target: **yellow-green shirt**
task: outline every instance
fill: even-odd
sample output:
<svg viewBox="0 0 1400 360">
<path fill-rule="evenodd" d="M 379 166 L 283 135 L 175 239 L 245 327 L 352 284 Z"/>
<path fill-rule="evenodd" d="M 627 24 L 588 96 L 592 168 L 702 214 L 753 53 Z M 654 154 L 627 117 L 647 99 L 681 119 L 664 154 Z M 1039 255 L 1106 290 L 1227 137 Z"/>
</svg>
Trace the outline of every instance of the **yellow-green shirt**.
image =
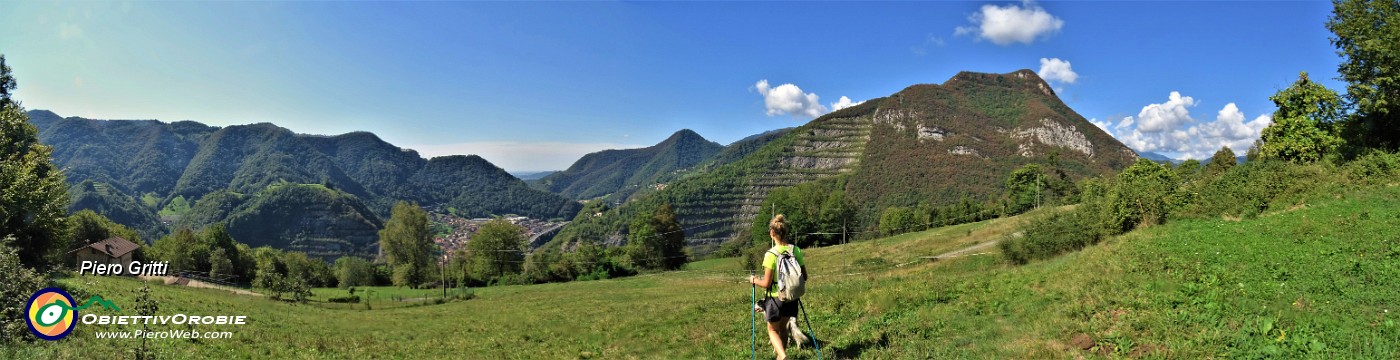
<svg viewBox="0 0 1400 360">
<path fill-rule="evenodd" d="M 777 297 L 779 289 L 776 285 L 777 281 L 776 264 L 778 257 L 773 253 L 784 254 L 788 252 L 789 246 L 792 250 L 793 254 L 799 265 L 805 267 L 805 261 L 801 250 L 793 244 L 786 246 L 775 246 L 769 249 L 765 254 L 762 265 L 765 270 L 774 270 L 774 274 L 767 293 L 769 297 Z"/>
</svg>

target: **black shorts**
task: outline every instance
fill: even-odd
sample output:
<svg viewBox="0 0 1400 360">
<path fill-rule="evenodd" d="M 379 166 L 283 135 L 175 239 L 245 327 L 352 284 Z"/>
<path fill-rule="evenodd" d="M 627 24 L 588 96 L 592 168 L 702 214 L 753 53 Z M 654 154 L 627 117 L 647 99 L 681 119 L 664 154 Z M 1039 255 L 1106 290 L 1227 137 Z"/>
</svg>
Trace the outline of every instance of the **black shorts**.
<svg viewBox="0 0 1400 360">
<path fill-rule="evenodd" d="M 766 321 L 771 323 L 780 321 L 780 317 L 788 318 L 797 316 L 800 306 L 800 299 L 787 302 L 782 302 L 775 298 L 765 298 L 763 305 Z"/>
</svg>

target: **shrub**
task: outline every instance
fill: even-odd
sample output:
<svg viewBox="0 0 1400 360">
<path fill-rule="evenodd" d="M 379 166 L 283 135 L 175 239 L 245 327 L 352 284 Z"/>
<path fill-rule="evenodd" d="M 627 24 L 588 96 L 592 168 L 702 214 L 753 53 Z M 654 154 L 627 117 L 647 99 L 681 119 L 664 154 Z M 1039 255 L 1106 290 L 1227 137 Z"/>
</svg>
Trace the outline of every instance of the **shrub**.
<svg viewBox="0 0 1400 360">
<path fill-rule="evenodd" d="M 356 295 L 347 295 L 349 296 L 337 297 L 328 298 L 328 302 L 335 303 L 360 303 L 360 297 Z"/>
<path fill-rule="evenodd" d="M 1216 177 L 1186 189 L 1191 196 L 1180 211 L 1181 217 L 1205 217 L 1234 216 L 1246 218 L 1255 216 L 1273 207 L 1292 205 L 1306 196 L 1309 192 L 1324 191 L 1318 187 L 1329 182 L 1330 164 L 1295 164 L 1283 161 L 1262 160 L 1235 167 Z"/>
<path fill-rule="evenodd" d="M 1369 153 L 1358 158 L 1345 165 L 1345 172 L 1352 181 L 1363 184 L 1382 183 L 1394 181 L 1395 176 L 1400 173 L 1400 154 L 1381 152 L 1377 151 Z"/>
<path fill-rule="evenodd" d="M 26 303 L 32 294 L 45 286 L 45 279 L 34 271 L 23 266 L 15 249 L 7 246 L 8 241 L 0 239 L 0 285 L 0 318 L 0 345 L 13 344 L 25 339 L 32 339 L 32 336 L 27 336 L 29 332 L 24 313 Z"/>
<path fill-rule="evenodd" d="M 1162 224 L 1166 219 L 1177 199 L 1178 182 L 1172 170 L 1167 166 L 1144 159 L 1139 160 L 1119 174 L 1108 188 L 1101 205 L 1094 207 L 1100 211 L 1099 218 L 1112 234 L 1121 234 L 1140 226 Z"/>
<path fill-rule="evenodd" d="M 1009 235 L 998 245 L 1006 259 L 1016 264 L 1023 264 L 1032 260 L 1049 258 L 1062 253 L 1081 249 L 1086 246 L 1099 242 L 1103 237 L 1094 215 L 1082 208 L 1071 211 L 1055 214 L 1034 220 L 1022 228 L 1020 233 Z"/>
</svg>

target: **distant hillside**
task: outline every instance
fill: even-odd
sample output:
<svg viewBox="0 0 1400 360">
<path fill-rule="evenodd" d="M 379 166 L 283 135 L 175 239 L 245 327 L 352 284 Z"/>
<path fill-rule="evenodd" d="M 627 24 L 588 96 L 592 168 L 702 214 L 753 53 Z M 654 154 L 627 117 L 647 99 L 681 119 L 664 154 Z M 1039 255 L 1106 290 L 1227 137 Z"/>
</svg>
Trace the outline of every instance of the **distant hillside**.
<svg viewBox="0 0 1400 360">
<path fill-rule="evenodd" d="M 69 209 L 70 213 L 79 211 L 83 209 L 89 209 L 101 214 L 115 222 L 126 225 L 135 230 L 148 242 L 153 241 L 168 232 L 168 228 L 160 220 L 153 208 L 140 200 L 105 183 L 88 180 L 70 187 L 69 192 L 70 202 Z M 84 239 L 82 240 L 99 241 L 103 239 Z"/>
<path fill-rule="evenodd" d="M 1140 152 L 1139 155 L 1143 158 L 1156 162 L 1161 163 L 1174 164 L 1178 164 L 1182 162 L 1182 160 L 1175 159 L 1159 153 L 1153 152 Z"/>
<path fill-rule="evenodd" d="M 278 184 L 321 184 L 364 204 L 370 223 L 378 224 L 395 201 L 406 200 L 427 206 L 438 205 L 469 217 L 515 214 L 539 218 L 573 217 L 581 205 L 566 198 L 536 189 L 477 156 L 458 156 L 424 159 L 414 151 L 397 147 L 365 131 L 332 136 L 297 134 L 269 123 L 214 127 L 188 121 L 169 123 L 151 120 L 94 120 L 75 117 L 64 118 L 50 111 L 36 110 L 28 113 L 40 132 L 40 141 L 53 147 L 54 162 L 65 170 L 69 183 L 75 185 L 90 181 L 104 185 L 103 199 L 75 202 L 74 210 L 90 208 L 147 234 L 169 231 L 148 222 L 158 211 L 174 204 L 195 204 L 210 194 L 256 194 Z M 168 220 L 185 222 L 178 211 L 167 211 Z M 216 217 L 198 220 L 205 223 L 229 219 Z M 80 191 L 76 200 L 94 198 Z M 145 206 L 130 210 L 137 198 Z"/>
<path fill-rule="evenodd" d="M 625 200 L 632 194 L 646 187 L 660 183 L 707 160 L 725 148 L 721 145 L 707 140 L 690 130 L 681 130 L 654 146 L 639 149 L 609 150 L 588 154 L 563 171 L 546 176 L 535 182 L 536 187 L 576 199 L 587 199 L 606 197 L 618 202 Z"/>
<path fill-rule="evenodd" d="M 1129 165 L 1137 155 L 1066 106 L 1032 70 L 1022 70 L 1006 74 L 961 73 L 941 85 L 914 85 L 888 97 L 872 99 L 860 105 L 832 112 L 776 137 L 740 158 L 671 184 L 664 190 L 596 217 L 580 218 L 560 232 L 557 241 L 617 241 L 629 216 L 664 203 L 673 204 L 693 246 L 744 236 L 768 193 L 775 188 L 842 176 L 847 200 L 856 207 L 866 229 L 872 228 L 881 210 L 888 207 L 954 203 L 962 199 L 989 200 L 1002 195 L 1005 177 L 1014 169 L 1029 163 L 1047 163 L 1052 156 L 1072 178 L 1100 175 Z"/>
<path fill-rule="evenodd" d="M 345 255 L 377 253 L 378 230 L 383 227 L 382 222 L 355 196 L 320 185 L 310 184 L 273 184 L 256 193 L 245 195 L 227 191 L 223 191 L 206 196 L 197 202 L 178 226 L 200 228 L 219 221 L 226 221 L 230 234 L 236 239 L 253 247 L 264 246 L 301 251 L 330 260 Z"/>
</svg>

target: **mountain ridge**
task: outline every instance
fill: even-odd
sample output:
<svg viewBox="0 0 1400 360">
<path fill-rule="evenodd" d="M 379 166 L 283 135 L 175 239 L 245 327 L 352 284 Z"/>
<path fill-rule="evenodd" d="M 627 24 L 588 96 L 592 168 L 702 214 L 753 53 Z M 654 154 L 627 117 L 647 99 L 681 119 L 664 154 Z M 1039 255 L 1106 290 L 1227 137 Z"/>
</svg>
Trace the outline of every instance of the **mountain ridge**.
<svg viewBox="0 0 1400 360">
<path fill-rule="evenodd" d="M 673 183 L 645 199 L 615 208 L 602 216 L 576 219 L 555 238 L 562 243 L 590 241 L 619 246 L 626 231 L 625 219 L 664 203 L 673 205 L 692 246 L 705 246 L 746 237 L 770 190 L 826 179 L 839 179 L 848 202 L 858 208 L 857 227 L 872 232 L 883 208 L 926 204 L 945 205 L 968 199 L 985 203 L 1002 195 L 1004 178 L 1015 168 L 1032 163 L 1058 162 L 1072 179 L 1103 174 L 1128 166 L 1137 155 L 1064 104 L 1045 81 L 1028 68 L 1004 74 L 961 72 L 941 84 L 914 84 L 895 93 L 823 115 L 768 142 L 739 159 Z"/>
<path fill-rule="evenodd" d="M 53 147 L 53 161 L 65 170 L 70 187 L 89 182 L 102 184 L 100 196 L 91 191 L 74 194 L 85 196 L 71 211 L 87 208 L 132 210 L 136 199 L 149 199 L 146 206 L 116 217 L 134 220 L 126 225 L 142 229 L 145 235 L 173 230 L 149 224 L 148 219 L 178 198 L 193 204 L 210 194 L 227 191 L 239 194 L 256 194 L 283 184 L 319 184 L 363 202 L 369 214 L 354 211 L 344 213 L 372 219 L 361 223 L 378 224 L 395 201 L 403 200 L 444 209 L 465 217 L 516 214 L 538 218 L 570 218 L 581 206 L 570 199 L 534 189 L 479 156 L 449 156 L 424 159 L 415 151 L 395 146 L 368 132 L 354 132 L 337 135 L 305 135 L 268 123 L 214 127 L 191 121 L 163 122 L 155 120 L 96 120 L 77 117 L 62 117 L 49 110 L 30 110 L 31 120 L 38 128 L 41 142 Z M 327 201 L 345 202 L 338 196 L 316 196 Z M 357 243 L 355 250 L 368 248 Z M 334 204 L 306 205 L 314 207 Z"/>
<path fill-rule="evenodd" d="M 587 199 L 609 197 L 615 202 L 622 202 L 644 187 L 663 182 L 672 172 L 682 172 L 702 163 L 725 147 L 706 139 L 688 128 L 677 131 L 658 144 L 642 148 L 605 150 L 584 155 L 567 169 L 544 177 L 534 182 L 534 187 L 577 199 Z"/>
</svg>

